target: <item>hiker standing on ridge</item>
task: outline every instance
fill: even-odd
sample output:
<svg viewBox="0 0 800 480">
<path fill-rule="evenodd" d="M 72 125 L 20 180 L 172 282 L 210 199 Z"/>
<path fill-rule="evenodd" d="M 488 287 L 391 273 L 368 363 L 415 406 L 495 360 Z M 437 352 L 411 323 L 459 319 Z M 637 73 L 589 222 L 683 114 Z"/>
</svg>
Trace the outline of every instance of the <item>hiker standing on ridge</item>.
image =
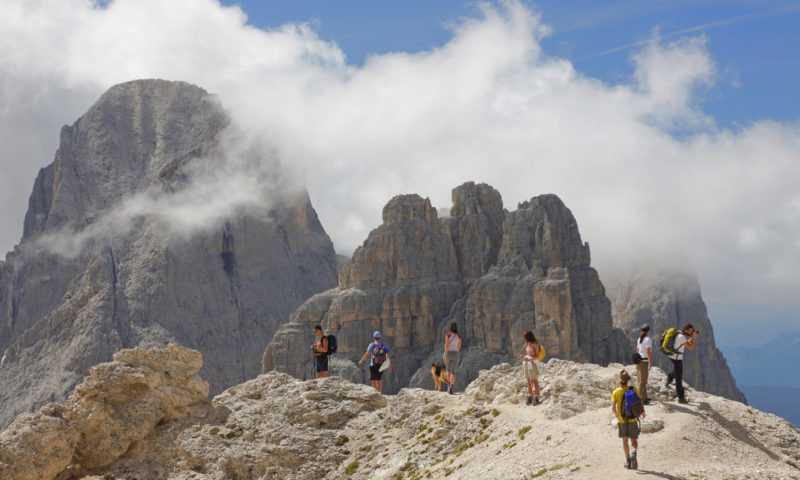
<svg viewBox="0 0 800 480">
<path fill-rule="evenodd" d="M 380 331 L 373 332 L 373 341 L 368 347 L 366 351 L 358 363 L 359 367 L 370 355 L 370 377 L 371 385 L 380 393 L 382 393 L 382 376 L 383 372 L 382 368 L 385 361 L 388 365 L 388 371 L 392 373 L 392 368 L 389 356 L 389 349 L 380 340 L 381 336 Z"/>
<path fill-rule="evenodd" d="M 626 458 L 626 462 L 624 466 L 627 469 L 638 469 L 638 464 L 637 455 L 638 439 L 640 431 L 638 418 L 625 406 L 626 396 L 639 402 L 639 417 L 644 418 L 646 415 L 635 388 L 627 385 L 631 378 L 626 370 L 622 370 L 618 377 L 620 386 L 612 392 L 612 412 L 616 415 L 618 423 L 618 435 L 622 440 L 622 445 Z M 635 396 L 626 395 L 631 389 Z M 632 449 L 631 451 L 628 443 L 629 439 Z"/>
<path fill-rule="evenodd" d="M 649 335 L 650 329 L 649 325 L 646 324 L 641 327 L 641 334 L 637 341 L 637 352 L 640 357 L 640 359 L 636 366 L 638 381 L 638 391 L 644 405 L 651 403 L 647 393 L 647 384 L 649 372 L 652 366 L 652 341 Z"/>
<path fill-rule="evenodd" d="M 462 339 L 457 333 L 457 323 L 453 321 L 450 325 L 450 330 L 445 336 L 445 341 L 443 358 L 445 362 L 448 376 L 448 393 L 453 394 L 454 383 L 456 378 L 454 373 L 458 364 L 459 354 L 462 344 Z"/>
<path fill-rule="evenodd" d="M 523 333 L 523 337 L 526 343 L 525 348 L 525 353 L 520 355 L 523 360 L 523 366 L 524 378 L 527 380 L 528 396 L 526 403 L 529 406 L 532 402 L 534 406 L 539 405 L 539 393 L 540 389 L 538 379 L 538 366 L 536 362 L 539 359 L 540 347 L 532 331 L 528 330 Z M 535 389 L 532 389 L 532 384 Z"/>
<path fill-rule="evenodd" d="M 311 345 L 311 348 L 314 352 L 315 358 L 316 378 L 322 378 L 327 377 L 328 369 L 328 354 L 329 340 L 324 334 L 321 325 L 316 325 L 313 329 L 314 333 L 317 337 L 317 341 Z"/>
<path fill-rule="evenodd" d="M 669 374 L 664 383 L 665 386 L 669 386 L 673 379 L 675 380 L 678 399 L 678 403 L 685 404 L 689 403 L 686 399 L 682 382 L 683 365 L 682 361 L 684 352 L 684 347 L 693 350 L 695 345 L 694 344 L 696 338 L 699 333 L 691 324 L 686 323 L 681 331 L 675 337 L 674 344 L 672 349 L 675 353 L 668 356 L 672 360 L 673 366 L 673 372 Z"/>
</svg>

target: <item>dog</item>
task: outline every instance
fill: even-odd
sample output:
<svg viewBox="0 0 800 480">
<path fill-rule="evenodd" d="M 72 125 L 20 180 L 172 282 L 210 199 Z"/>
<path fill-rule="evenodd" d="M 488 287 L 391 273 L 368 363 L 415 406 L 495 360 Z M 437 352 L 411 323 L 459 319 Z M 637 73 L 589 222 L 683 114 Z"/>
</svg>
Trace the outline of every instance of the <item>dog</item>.
<svg viewBox="0 0 800 480">
<path fill-rule="evenodd" d="M 448 376 L 446 368 L 441 362 L 434 362 L 431 367 L 431 374 L 434 381 L 435 387 L 435 391 L 441 391 L 442 384 L 448 384 Z"/>
</svg>

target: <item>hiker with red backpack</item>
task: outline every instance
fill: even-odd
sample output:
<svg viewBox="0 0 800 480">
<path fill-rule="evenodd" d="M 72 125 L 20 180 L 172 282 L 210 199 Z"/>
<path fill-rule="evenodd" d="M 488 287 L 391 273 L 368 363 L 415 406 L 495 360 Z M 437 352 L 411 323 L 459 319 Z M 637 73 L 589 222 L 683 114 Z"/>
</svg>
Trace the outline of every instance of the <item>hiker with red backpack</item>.
<svg viewBox="0 0 800 480">
<path fill-rule="evenodd" d="M 673 364 L 673 372 L 668 374 L 664 384 L 667 388 L 672 381 L 675 380 L 678 399 L 678 403 L 687 404 L 688 400 L 686 399 L 682 382 L 684 347 L 693 350 L 695 345 L 695 340 L 699 332 L 691 324 L 686 323 L 680 333 L 674 328 L 669 329 L 662 334 L 661 350 L 668 355 Z"/>
<path fill-rule="evenodd" d="M 623 450 L 626 457 L 626 462 L 624 466 L 627 469 L 638 469 L 637 453 L 639 432 L 640 434 L 639 419 L 646 416 L 642 402 L 635 387 L 627 385 L 631 378 L 626 370 L 622 370 L 618 376 L 620 386 L 612 392 L 612 412 L 616 415 L 618 423 L 618 435 L 622 440 Z"/>
<path fill-rule="evenodd" d="M 316 325 L 313 329 L 314 334 L 318 337 L 315 343 L 311 345 L 311 348 L 314 352 L 315 359 L 316 377 L 321 378 L 327 377 L 328 370 L 329 340 L 324 334 L 321 325 Z"/>
<path fill-rule="evenodd" d="M 388 371 L 392 373 L 392 368 L 389 356 L 389 350 L 387 346 L 380 341 L 381 336 L 380 331 L 373 332 L 373 342 L 371 342 L 366 351 L 358 363 L 359 366 L 370 356 L 370 378 L 371 384 L 380 394 L 382 391 L 382 375 L 385 368 L 384 364 L 388 365 Z"/>
</svg>

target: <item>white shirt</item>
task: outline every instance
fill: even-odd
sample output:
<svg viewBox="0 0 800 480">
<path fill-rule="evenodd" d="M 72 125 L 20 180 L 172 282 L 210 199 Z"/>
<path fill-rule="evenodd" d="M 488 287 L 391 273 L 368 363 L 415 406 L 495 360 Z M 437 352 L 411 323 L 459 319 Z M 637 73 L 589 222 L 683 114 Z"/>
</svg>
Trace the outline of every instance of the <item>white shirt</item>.
<svg viewBox="0 0 800 480">
<path fill-rule="evenodd" d="M 644 361 L 648 359 L 647 352 L 648 348 L 652 349 L 652 342 L 651 337 L 648 335 L 644 337 L 644 340 L 637 339 L 637 351 Z"/>
<path fill-rule="evenodd" d="M 677 360 L 682 360 L 685 348 L 685 343 L 688 342 L 688 337 L 681 332 L 676 335 L 674 342 L 673 349 L 679 353 L 668 356 L 671 358 Z"/>
</svg>

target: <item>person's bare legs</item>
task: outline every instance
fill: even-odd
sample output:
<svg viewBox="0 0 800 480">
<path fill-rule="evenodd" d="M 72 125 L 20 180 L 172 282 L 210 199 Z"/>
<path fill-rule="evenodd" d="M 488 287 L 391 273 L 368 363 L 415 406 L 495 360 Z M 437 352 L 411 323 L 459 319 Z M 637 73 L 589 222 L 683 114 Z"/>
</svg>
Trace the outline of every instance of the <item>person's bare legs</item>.
<svg viewBox="0 0 800 480">
<path fill-rule="evenodd" d="M 374 388 L 380 393 L 382 393 L 382 389 L 381 380 L 372 380 L 371 383 L 373 388 Z"/>
<path fill-rule="evenodd" d="M 323 372 L 317 372 L 317 378 L 322 378 L 327 377 L 328 373 L 329 372 L 325 371 Z"/>
</svg>

